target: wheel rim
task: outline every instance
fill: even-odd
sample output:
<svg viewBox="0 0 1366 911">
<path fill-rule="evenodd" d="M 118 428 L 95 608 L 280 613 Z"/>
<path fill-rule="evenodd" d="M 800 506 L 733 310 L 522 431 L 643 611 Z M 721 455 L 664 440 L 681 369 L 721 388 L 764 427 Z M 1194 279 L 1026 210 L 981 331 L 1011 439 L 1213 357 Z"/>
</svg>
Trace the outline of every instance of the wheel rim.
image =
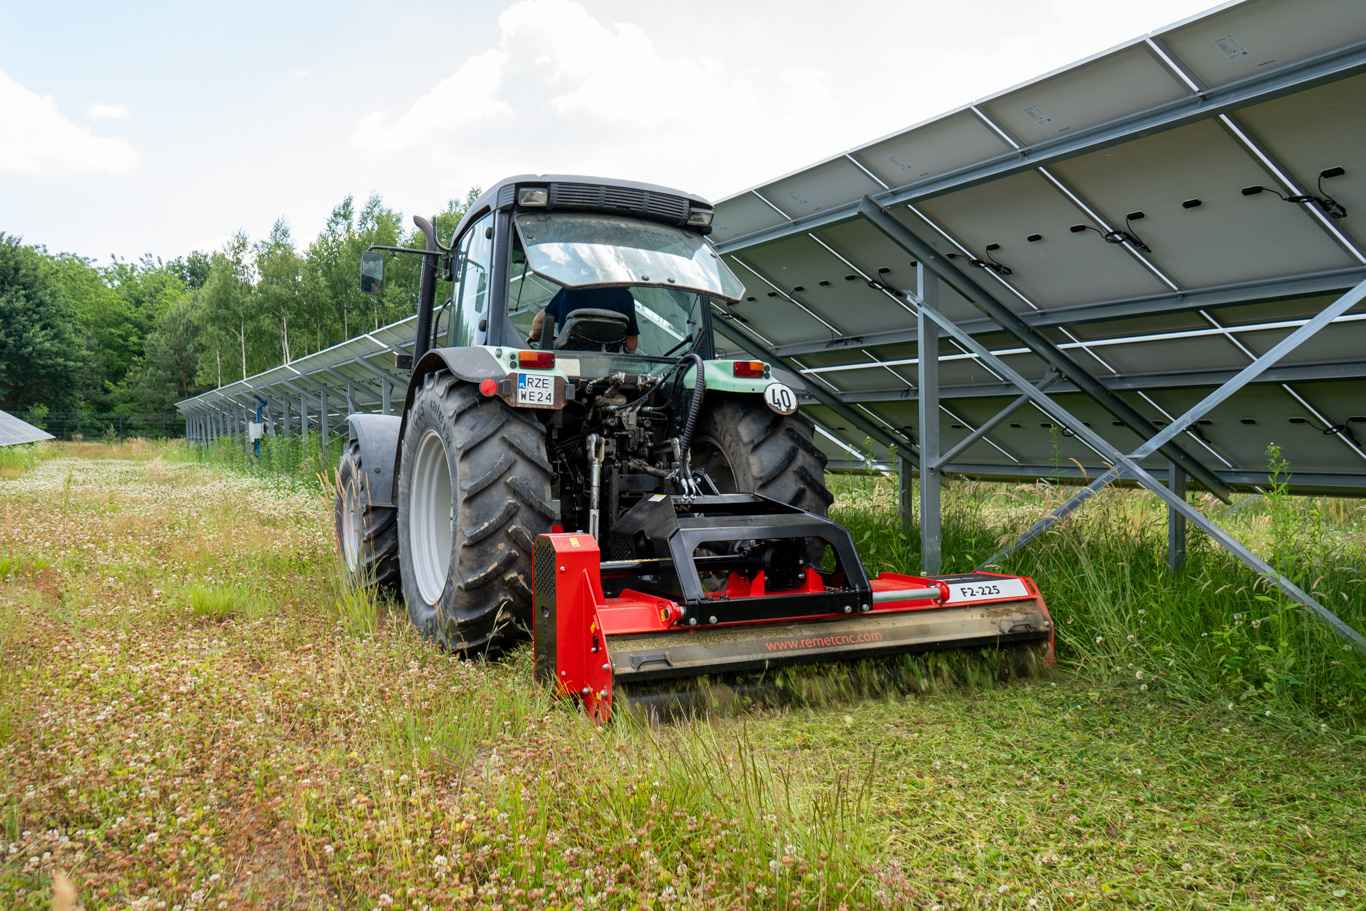
<svg viewBox="0 0 1366 911">
<path fill-rule="evenodd" d="M 427 604 L 435 604 L 444 590 L 450 568 L 453 531 L 453 499 L 445 445 L 437 431 L 428 430 L 420 440 L 412 469 L 409 530 L 409 547 L 415 579 L 420 595 Z"/>
<path fill-rule="evenodd" d="M 360 563 L 361 537 L 361 529 L 363 522 L 363 508 L 355 480 L 344 485 L 341 521 L 342 526 L 341 543 L 344 557 L 348 571 L 355 573 Z"/>
</svg>

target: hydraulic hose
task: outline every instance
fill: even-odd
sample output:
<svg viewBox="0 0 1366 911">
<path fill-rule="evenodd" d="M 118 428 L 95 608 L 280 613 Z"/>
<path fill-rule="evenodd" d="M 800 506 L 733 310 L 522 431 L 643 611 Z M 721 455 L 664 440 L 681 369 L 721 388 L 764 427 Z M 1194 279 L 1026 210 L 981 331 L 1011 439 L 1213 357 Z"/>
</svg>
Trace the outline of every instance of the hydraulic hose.
<svg viewBox="0 0 1366 911">
<path fill-rule="evenodd" d="M 699 416 L 705 389 L 705 366 L 701 357 L 695 353 L 689 353 L 684 360 L 689 360 L 694 364 L 696 372 L 695 384 L 686 419 L 679 439 L 682 456 L 687 459 L 690 448 L 690 444 Z M 680 383 L 685 373 L 680 373 Z"/>
</svg>

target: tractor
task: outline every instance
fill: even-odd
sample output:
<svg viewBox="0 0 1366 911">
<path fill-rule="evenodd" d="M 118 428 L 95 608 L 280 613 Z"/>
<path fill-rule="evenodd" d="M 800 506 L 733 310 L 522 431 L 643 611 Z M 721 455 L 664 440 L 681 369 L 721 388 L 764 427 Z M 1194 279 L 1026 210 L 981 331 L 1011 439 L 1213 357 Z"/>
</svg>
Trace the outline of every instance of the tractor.
<svg viewBox="0 0 1366 911">
<path fill-rule="evenodd" d="M 789 375 L 758 359 L 716 357 L 712 317 L 742 300 L 745 287 L 708 242 L 714 208 L 703 198 L 667 188 L 622 180 L 552 175 L 505 178 L 471 204 L 446 244 L 428 219 L 415 217 L 425 248 L 372 247 L 361 257 L 361 289 L 376 294 L 383 286 L 386 253 L 417 255 L 421 261 L 414 348 L 396 366 L 411 371 L 400 415 L 353 414 L 338 471 L 335 531 L 347 571 L 359 582 L 398 591 L 419 633 L 461 656 L 494 655 L 530 636 L 536 678 L 579 700 L 592 717 L 607 718 L 615 690 L 703 674 L 751 671 L 796 662 L 980 645 L 1016 645 L 1051 652 L 1053 628 L 1039 590 L 1029 578 L 980 573 L 938 579 L 890 573 L 869 580 L 847 531 L 826 517 L 833 498 L 825 482 L 825 460 Z M 452 283 L 449 298 L 436 307 L 438 275 Z"/>
</svg>

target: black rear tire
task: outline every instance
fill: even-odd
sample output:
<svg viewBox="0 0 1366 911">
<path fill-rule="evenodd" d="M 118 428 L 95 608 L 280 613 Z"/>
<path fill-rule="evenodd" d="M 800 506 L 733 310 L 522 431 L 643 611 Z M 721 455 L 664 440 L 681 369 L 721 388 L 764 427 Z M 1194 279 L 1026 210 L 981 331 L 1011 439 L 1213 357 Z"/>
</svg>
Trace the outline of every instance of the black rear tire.
<svg viewBox="0 0 1366 911">
<path fill-rule="evenodd" d="M 500 398 L 482 396 L 473 385 L 458 380 L 444 370 L 427 375 L 414 397 L 402 443 L 398 511 L 399 551 L 403 593 L 411 622 L 424 635 L 455 651 L 466 655 L 493 652 L 526 635 L 531 620 L 530 557 L 534 537 L 549 530 L 556 517 L 551 499 L 551 467 L 546 455 L 545 428 L 536 419 L 505 404 Z M 450 509 L 449 556 L 443 584 L 426 586 L 435 597 L 424 596 L 414 561 L 423 560 L 420 537 L 432 515 L 415 504 L 415 487 L 422 484 L 417 450 L 431 434 L 441 443 L 447 474 L 436 489 L 449 489 Z M 441 523 L 446 514 L 438 509 Z"/>
<path fill-rule="evenodd" d="M 352 440 L 343 452 L 338 465 L 334 523 L 338 547 L 348 576 L 357 584 L 365 586 L 375 585 L 382 592 L 396 592 L 400 574 L 398 553 L 397 508 L 376 506 L 372 503 L 368 478 L 363 469 L 359 442 Z"/>
<path fill-rule="evenodd" d="M 814 426 L 799 414 L 783 416 L 770 410 L 759 396 L 724 398 L 710 405 L 704 412 L 692 445 L 693 469 L 704 469 L 722 492 L 757 493 L 820 516 L 826 516 L 834 498 L 824 483 L 826 457 L 813 442 Z"/>
</svg>

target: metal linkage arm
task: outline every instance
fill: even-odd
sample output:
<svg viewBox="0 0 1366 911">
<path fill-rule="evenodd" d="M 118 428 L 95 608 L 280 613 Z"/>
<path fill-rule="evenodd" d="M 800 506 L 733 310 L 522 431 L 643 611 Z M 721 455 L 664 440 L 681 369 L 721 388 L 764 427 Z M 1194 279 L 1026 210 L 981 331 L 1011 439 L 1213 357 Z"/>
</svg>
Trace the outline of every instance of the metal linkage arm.
<svg viewBox="0 0 1366 911">
<path fill-rule="evenodd" d="M 1171 491 L 1136 462 L 1087 426 L 961 329 L 950 319 L 922 303 L 922 311 L 943 329 L 1017 387 L 1034 403 L 1115 465 L 1107 474 L 1116 477 L 1123 471 L 1161 498 L 1173 509 L 1201 528 L 1242 562 L 1267 579 L 1289 597 L 1306 607 L 1365 655 L 1366 638 L 1249 550 L 1239 541 Z M 1302 342 L 1338 314 L 1343 305 L 1349 308 L 1366 297 L 1366 282 L 1363 282 L 1325 311 L 1316 319 L 1285 339 L 1188 413 L 1150 441 L 1160 440 L 1167 432 L 1179 433 L 1181 421 L 1198 419 L 1201 406 L 1214 407 L 1210 400 L 1222 401 L 1288 351 Z M 1078 506 L 1096 492 L 1089 487 L 1074 498 Z M 1224 388 L 1239 380 L 1240 386 L 1225 393 Z"/>
<path fill-rule="evenodd" d="M 1143 439 L 1152 431 L 1152 424 L 1125 401 L 1077 364 L 1043 335 L 1002 304 L 972 277 L 937 251 L 870 197 L 864 197 L 860 205 L 860 213 L 892 241 L 912 255 L 974 305 L 1026 345 L 1031 351 Z M 1174 442 L 1168 442 L 1163 452 L 1173 462 L 1222 500 L 1229 502 L 1231 491 L 1216 475 Z"/>
</svg>

